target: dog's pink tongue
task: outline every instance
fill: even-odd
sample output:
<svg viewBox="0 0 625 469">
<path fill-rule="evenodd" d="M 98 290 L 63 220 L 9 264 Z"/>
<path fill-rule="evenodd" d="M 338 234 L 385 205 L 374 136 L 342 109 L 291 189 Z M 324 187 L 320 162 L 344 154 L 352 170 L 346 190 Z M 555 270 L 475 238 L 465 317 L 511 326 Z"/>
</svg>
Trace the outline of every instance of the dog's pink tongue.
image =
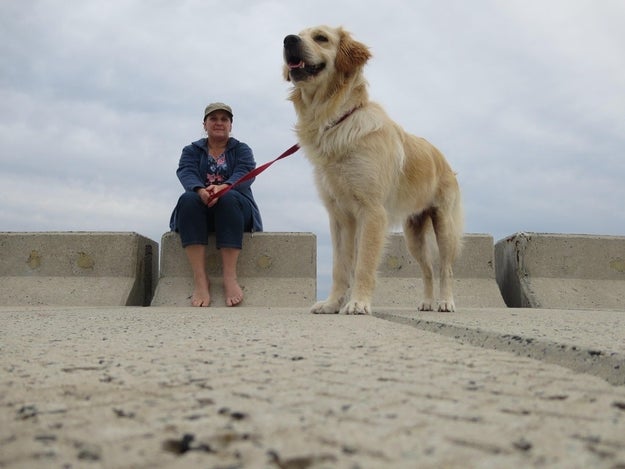
<svg viewBox="0 0 625 469">
<path fill-rule="evenodd" d="M 299 63 L 295 64 L 288 64 L 289 69 L 305 68 L 305 64 L 304 61 L 300 61 Z"/>
</svg>

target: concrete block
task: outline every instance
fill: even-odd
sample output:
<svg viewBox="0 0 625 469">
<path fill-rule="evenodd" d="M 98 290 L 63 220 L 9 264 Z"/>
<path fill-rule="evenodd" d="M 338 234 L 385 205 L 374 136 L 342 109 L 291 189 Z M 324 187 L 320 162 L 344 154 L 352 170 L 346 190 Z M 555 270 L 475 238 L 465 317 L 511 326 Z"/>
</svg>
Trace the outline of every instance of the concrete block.
<svg viewBox="0 0 625 469">
<path fill-rule="evenodd" d="M 311 233 L 272 232 L 244 233 L 243 248 L 238 261 L 238 280 L 245 294 L 243 306 L 308 306 L 315 302 L 316 296 L 316 236 Z M 189 306 L 193 288 L 192 273 L 178 234 L 174 232 L 167 232 L 161 238 L 161 265 L 159 282 L 152 302 L 152 306 Z M 206 253 L 207 270 L 211 284 L 211 305 L 224 306 L 221 256 L 215 246 L 215 237 L 210 235 Z"/>
<path fill-rule="evenodd" d="M 611 236 L 532 233 L 517 233 L 497 242 L 495 248 L 497 281 L 508 306 L 515 307 L 614 310 L 625 310 L 625 237 Z"/>
<path fill-rule="evenodd" d="M 486 234 L 465 234 L 463 251 L 454 264 L 454 298 L 457 309 L 481 307 L 506 307 L 495 279 L 493 237 Z M 395 306 L 416 307 L 422 298 L 423 284 L 420 267 L 408 251 L 402 233 L 391 233 L 388 239 L 388 245 L 378 270 L 378 277 L 373 302 L 373 306 Z M 438 291 L 438 279 L 435 279 L 435 296 Z M 435 275 L 439 274 L 437 261 L 434 268 Z"/>
<path fill-rule="evenodd" d="M 156 242 L 132 232 L 2 232 L 0 236 L 0 305 L 8 306 L 33 305 L 82 306 L 146 306 L 150 304 L 158 275 L 158 246 Z"/>
</svg>

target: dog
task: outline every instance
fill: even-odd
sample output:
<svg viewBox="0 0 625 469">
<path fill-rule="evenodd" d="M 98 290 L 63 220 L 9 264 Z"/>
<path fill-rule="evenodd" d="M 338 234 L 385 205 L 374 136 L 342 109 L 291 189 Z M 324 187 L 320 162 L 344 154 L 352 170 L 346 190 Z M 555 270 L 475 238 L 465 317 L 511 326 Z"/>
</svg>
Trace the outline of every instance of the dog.
<svg viewBox="0 0 625 469">
<path fill-rule="evenodd" d="M 328 298 L 312 306 L 311 313 L 370 314 L 377 269 L 385 248 L 387 232 L 392 225 L 402 223 L 405 240 L 409 251 L 421 267 L 425 292 L 418 310 L 453 312 L 455 307 L 452 289 L 453 276 L 452 265 L 462 249 L 463 213 L 460 190 L 455 174 L 441 152 L 426 140 L 408 133 L 388 116 L 382 107 L 369 99 L 368 86 L 363 70 L 371 55 L 369 48 L 341 27 L 317 26 L 285 37 L 283 43 L 283 78 L 293 85 L 288 99 L 292 101 L 296 114 L 295 130 L 301 147 L 312 164 L 316 186 L 329 215 L 333 254 L 332 285 Z M 434 303 L 432 248 L 432 232 L 435 236 L 440 262 L 440 295 L 438 304 Z"/>
</svg>

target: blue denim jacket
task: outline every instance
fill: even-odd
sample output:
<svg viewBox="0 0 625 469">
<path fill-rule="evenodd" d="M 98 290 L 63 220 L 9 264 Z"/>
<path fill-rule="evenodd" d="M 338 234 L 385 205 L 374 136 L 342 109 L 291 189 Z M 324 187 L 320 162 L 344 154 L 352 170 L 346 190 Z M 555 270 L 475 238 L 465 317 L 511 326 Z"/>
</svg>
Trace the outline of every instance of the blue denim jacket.
<svg viewBox="0 0 625 469">
<path fill-rule="evenodd" d="M 207 138 L 203 138 L 184 147 L 180 159 L 178 168 L 176 173 L 185 191 L 194 191 L 198 188 L 205 187 L 206 174 L 208 170 L 208 163 Z M 225 154 L 228 170 L 228 177 L 224 183 L 232 184 L 256 167 L 252 150 L 248 145 L 234 138 L 230 137 L 227 144 Z M 254 179 L 250 179 L 233 188 L 247 198 L 251 202 L 253 217 L 253 231 L 262 231 L 262 221 L 259 209 L 255 201 L 251 188 Z M 170 221 L 170 229 L 175 231 L 178 210 L 174 209 Z"/>
</svg>

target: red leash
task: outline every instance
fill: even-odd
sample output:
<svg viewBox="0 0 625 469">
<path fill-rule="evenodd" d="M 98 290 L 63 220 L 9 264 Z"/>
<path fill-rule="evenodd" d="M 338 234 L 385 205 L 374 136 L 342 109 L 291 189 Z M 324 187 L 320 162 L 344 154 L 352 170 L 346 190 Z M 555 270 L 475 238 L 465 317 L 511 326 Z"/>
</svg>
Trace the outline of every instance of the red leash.
<svg viewBox="0 0 625 469">
<path fill-rule="evenodd" d="M 299 144 L 295 144 L 288 149 L 275 159 L 255 168 L 240 178 L 232 184 L 216 193 L 210 194 L 210 199 L 223 196 L 229 191 L 240 184 L 253 178 L 267 169 L 271 165 L 279 160 L 291 155 L 300 149 Z"/>
</svg>

